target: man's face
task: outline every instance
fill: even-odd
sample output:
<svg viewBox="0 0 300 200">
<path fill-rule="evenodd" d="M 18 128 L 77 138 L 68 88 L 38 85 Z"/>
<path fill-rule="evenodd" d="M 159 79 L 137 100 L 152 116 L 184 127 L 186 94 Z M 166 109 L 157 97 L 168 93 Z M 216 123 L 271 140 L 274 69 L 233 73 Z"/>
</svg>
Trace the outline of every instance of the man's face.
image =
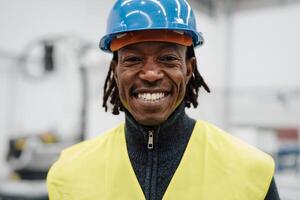
<svg viewBox="0 0 300 200">
<path fill-rule="evenodd" d="M 195 58 L 186 58 L 186 53 L 187 47 L 171 43 L 155 42 L 145 42 L 136 44 L 129 45 L 122 48 L 118 51 L 118 62 L 113 64 L 114 77 L 118 86 L 120 99 L 123 105 L 140 124 L 149 126 L 158 125 L 165 121 L 172 113 L 184 98 L 186 90 L 186 86 L 192 74 Z"/>
</svg>

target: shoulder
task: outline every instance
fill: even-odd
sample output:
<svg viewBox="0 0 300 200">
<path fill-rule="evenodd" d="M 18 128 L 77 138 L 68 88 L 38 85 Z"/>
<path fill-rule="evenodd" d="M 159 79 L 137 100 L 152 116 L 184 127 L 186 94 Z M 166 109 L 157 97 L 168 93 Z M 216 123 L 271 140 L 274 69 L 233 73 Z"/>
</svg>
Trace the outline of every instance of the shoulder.
<svg viewBox="0 0 300 200">
<path fill-rule="evenodd" d="M 275 165 L 272 157 L 260 150 L 235 137 L 232 135 L 213 125 L 204 121 L 197 121 L 194 130 L 194 136 L 197 141 L 203 145 L 204 156 L 214 174 L 222 176 L 224 181 L 229 181 L 236 184 L 237 190 L 253 195 L 258 193 L 262 198 L 266 194 L 270 185 L 274 172 Z M 220 170 L 220 165 L 222 170 L 220 174 L 218 174 L 218 170 Z M 251 190 L 249 189 L 248 185 L 252 185 Z"/>
<path fill-rule="evenodd" d="M 214 125 L 204 121 L 198 120 L 195 126 L 195 132 L 200 133 L 210 147 L 211 150 L 217 153 L 220 153 L 224 158 L 228 159 L 232 159 L 235 161 L 240 161 L 249 164 L 250 168 L 253 164 L 257 167 L 267 168 L 273 171 L 274 169 L 274 161 L 272 157 L 266 153 L 258 149 L 239 139 L 219 128 Z"/>
<path fill-rule="evenodd" d="M 59 159 L 57 162 L 64 162 L 62 163 L 66 164 L 69 162 L 73 163 L 74 162 L 79 161 L 83 161 L 83 160 L 88 158 L 96 152 L 105 149 L 105 147 L 109 142 L 112 138 L 113 139 L 120 129 L 124 128 L 124 124 L 120 124 L 120 125 L 112 129 L 107 131 L 99 136 L 79 143 L 72 146 L 63 150 Z"/>
<path fill-rule="evenodd" d="M 125 127 L 123 123 L 117 127 L 105 132 L 99 136 L 92 139 L 87 140 L 74 145 L 63 150 L 59 158 L 51 167 L 48 173 L 47 182 L 56 182 L 65 181 L 70 178 L 74 177 L 74 175 L 82 170 L 88 170 L 97 164 L 101 163 L 101 160 L 105 160 L 105 154 L 106 148 L 109 144 L 111 140 L 113 140 L 120 131 Z M 94 161 L 97 160 L 97 162 Z"/>
</svg>

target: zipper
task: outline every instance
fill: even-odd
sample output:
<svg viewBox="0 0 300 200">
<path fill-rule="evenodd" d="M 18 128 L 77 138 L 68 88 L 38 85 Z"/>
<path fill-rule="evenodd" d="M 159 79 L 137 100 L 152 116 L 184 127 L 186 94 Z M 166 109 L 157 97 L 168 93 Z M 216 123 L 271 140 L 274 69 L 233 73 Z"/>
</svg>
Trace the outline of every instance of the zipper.
<svg viewBox="0 0 300 200">
<path fill-rule="evenodd" d="M 153 130 L 149 130 L 147 131 L 148 137 L 147 147 L 148 151 L 148 157 L 146 175 L 146 179 L 148 183 L 146 188 L 145 189 L 145 194 L 146 200 L 152 200 L 156 198 L 155 195 L 156 186 L 154 184 L 155 181 L 154 180 L 156 176 L 156 172 L 157 166 L 155 166 L 157 162 L 157 153 L 156 151 L 157 149 L 154 150 L 154 135 L 155 131 Z"/>
<path fill-rule="evenodd" d="M 153 141 L 153 135 L 154 131 L 153 130 L 149 130 L 148 133 L 148 145 L 147 146 L 149 150 L 153 149 L 154 146 Z"/>
</svg>

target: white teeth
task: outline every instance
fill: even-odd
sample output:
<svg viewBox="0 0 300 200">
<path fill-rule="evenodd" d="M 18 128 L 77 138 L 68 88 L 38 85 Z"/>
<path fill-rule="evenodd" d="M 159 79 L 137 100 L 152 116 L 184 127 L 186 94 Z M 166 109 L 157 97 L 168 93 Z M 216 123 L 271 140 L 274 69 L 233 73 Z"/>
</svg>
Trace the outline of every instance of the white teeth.
<svg viewBox="0 0 300 200">
<path fill-rule="evenodd" d="M 157 96 L 154 92 L 151 96 L 151 100 L 153 100 L 157 99 Z"/>
<path fill-rule="evenodd" d="M 138 96 L 138 98 L 146 101 L 156 101 L 163 98 L 164 96 L 165 98 L 165 94 L 163 93 L 139 93 Z"/>
<path fill-rule="evenodd" d="M 151 94 L 149 93 L 146 94 L 146 99 L 152 100 L 151 99 Z"/>
</svg>

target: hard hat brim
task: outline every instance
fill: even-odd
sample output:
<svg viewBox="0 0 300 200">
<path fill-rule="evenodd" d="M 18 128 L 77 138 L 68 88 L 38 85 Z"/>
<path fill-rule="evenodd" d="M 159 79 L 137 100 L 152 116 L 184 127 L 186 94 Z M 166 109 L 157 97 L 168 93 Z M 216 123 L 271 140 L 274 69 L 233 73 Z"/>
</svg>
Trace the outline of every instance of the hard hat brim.
<svg viewBox="0 0 300 200">
<path fill-rule="evenodd" d="M 121 34 L 118 34 L 115 39 L 112 40 L 110 46 L 110 50 L 114 52 L 128 45 L 144 42 L 166 42 L 173 43 L 185 46 L 192 46 L 193 42 L 191 36 L 190 36 L 186 34 L 182 31 L 159 30 L 144 30 L 142 31 L 134 31 Z"/>
<path fill-rule="evenodd" d="M 104 51 L 112 53 L 113 51 L 109 48 L 111 47 L 111 43 L 117 36 L 118 35 L 124 33 L 128 33 L 128 31 L 121 31 L 119 32 L 108 34 L 101 38 L 99 45 L 99 48 Z M 190 36 L 192 38 L 193 46 L 196 47 L 203 45 L 204 41 L 203 37 L 201 32 L 197 32 L 192 30 L 182 29 L 171 29 L 174 31 L 182 31 L 186 34 Z M 155 30 L 171 30 L 169 29 L 143 29 L 139 30 L 134 30 L 136 31 Z"/>
</svg>

